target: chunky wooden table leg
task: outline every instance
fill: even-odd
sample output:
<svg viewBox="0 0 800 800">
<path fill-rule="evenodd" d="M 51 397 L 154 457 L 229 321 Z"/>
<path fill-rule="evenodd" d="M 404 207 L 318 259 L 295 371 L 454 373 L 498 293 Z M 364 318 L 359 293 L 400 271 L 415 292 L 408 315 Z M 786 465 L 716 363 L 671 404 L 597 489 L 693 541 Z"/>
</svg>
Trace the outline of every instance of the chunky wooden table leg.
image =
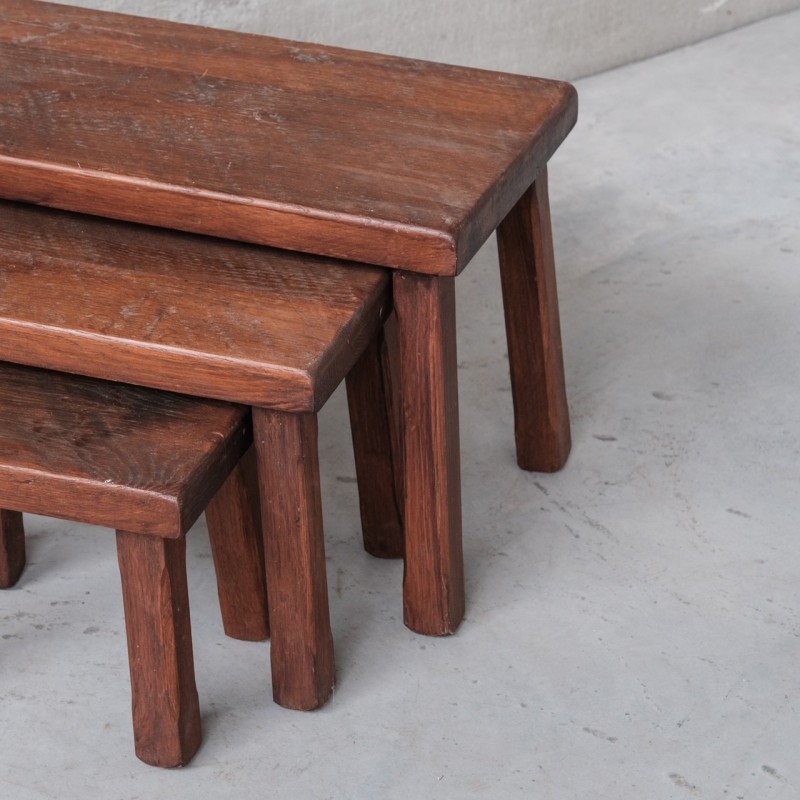
<svg viewBox="0 0 800 800">
<path fill-rule="evenodd" d="M 465 604 L 462 541 L 454 279 L 395 272 L 393 281 L 394 305 L 398 321 L 405 497 L 404 513 L 405 541 L 404 614 L 406 625 L 413 630 L 430 635 L 453 634 L 463 617 Z"/>
<path fill-rule="evenodd" d="M 403 532 L 400 503 L 395 484 L 394 464 L 400 460 L 392 434 L 392 389 L 387 380 L 389 366 L 386 362 L 384 337 L 381 329 L 346 377 L 346 384 L 356 467 L 364 549 L 373 556 L 384 558 L 402 558 L 404 551 Z"/>
<path fill-rule="evenodd" d="M 206 516 L 217 580 L 219 599 L 225 633 L 232 638 L 249 641 L 262 641 L 269 638 L 269 623 L 259 503 L 254 449 L 252 448 L 233 471 L 207 507 Z"/>
<path fill-rule="evenodd" d="M 290 413 L 253 408 L 253 420 L 261 495 L 262 517 L 272 640 L 271 649 L 273 695 L 276 702 L 287 708 L 309 710 L 319 707 L 329 699 L 335 683 L 333 640 L 330 626 L 317 445 L 317 419 L 315 414 Z"/>
<path fill-rule="evenodd" d="M 532 186 L 522 197 L 498 228 L 497 236 L 506 324 L 514 412 L 517 460 L 520 467 L 527 470 L 546 472 L 558 471 L 566 462 L 571 446 L 569 415 L 566 395 L 546 169 L 544 167 Z"/>
<path fill-rule="evenodd" d="M 24 527 L 22 513 L 8 510 L 0 510 L 0 589 L 10 588 L 16 584 L 25 566 L 26 561 Z"/>
<path fill-rule="evenodd" d="M 133 720 L 136 754 L 144 762 L 155 766 L 175 767 L 187 764 L 201 744 L 201 722 L 193 661 L 185 559 L 185 538 L 169 539 L 117 531 L 117 547 L 121 575 L 131 677 Z"/>
</svg>

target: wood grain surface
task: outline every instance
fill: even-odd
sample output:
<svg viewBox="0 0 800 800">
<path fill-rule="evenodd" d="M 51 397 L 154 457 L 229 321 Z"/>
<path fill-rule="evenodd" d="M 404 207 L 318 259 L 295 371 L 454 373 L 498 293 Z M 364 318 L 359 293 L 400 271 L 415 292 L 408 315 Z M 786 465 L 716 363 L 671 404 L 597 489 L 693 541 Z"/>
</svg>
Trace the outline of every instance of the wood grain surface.
<svg viewBox="0 0 800 800">
<path fill-rule="evenodd" d="M 258 463 L 271 628 L 271 665 L 274 700 L 282 706 L 299 710 L 312 710 L 324 704 L 332 694 L 335 681 L 333 638 L 330 625 L 317 444 L 317 417 L 313 414 L 293 414 L 257 408 L 253 411 L 254 436 Z"/>
<path fill-rule="evenodd" d="M 576 92 L 565 83 L 133 17 L 26 0 L 4 0 L 0 8 L 0 195 L 9 198 L 433 274 L 452 275 L 461 270 L 518 199 L 573 126 L 577 112 Z"/>
<path fill-rule="evenodd" d="M 247 408 L 210 400 L 203 400 L 10 364 L 0 364 L 0 508 L 48 515 L 137 532 L 175 538 L 181 536 L 197 518 L 252 441 Z"/>
<path fill-rule="evenodd" d="M 201 744 L 201 721 L 194 669 L 185 560 L 186 544 L 185 537 L 175 540 L 117 530 L 117 547 L 122 586 L 131 680 L 133 724 L 136 754 L 144 762 L 154 766 L 175 767 L 187 764 Z"/>
<path fill-rule="evenodd" d="M 0 201 L 0 359 L 200 396 L 293 411 L 317 410 L 341 381 L 389 311 L 387 271 L 256 246 Z"/>
<path fill-rule="evenodd" d="M 261 517 L 256 470 L 255 453 L 252 447 L 239 463 L 206 508 L 206 517 L 217 581 L 220 606 L 225 634 L 233 638 L 248 641 L 261 641 L 269 638 L 269 622 L 261 525 Z"/>
<path fill-rule="evenodd" d="M 454 633 L 464 616 L 465 598 L 462 545 L 460 458 L 457 376 L 454 279 L 395 272 L 393 283 L 394 304 L 398 320 L 398 342 L 402 415 L 405 545 L 404 616 L 407 627 L 430 636 Z M 418 323 L 414 325 L 403 324 L 406 316 L 414 316 Z"/>
<path fill-rule="evenodd" d="M 564 372 L 546 167 L 498 229 L 497 237 L 508 346 L 515 424 L 515 434 L 518 466 L 526 470 L 553 472 L 564 466 L 571 448 L 571 434 Z"/>
<path fill-rule="evenodd" d="M 398 493 L 397 469 L 402 474 L 402 461 L 399 451 L 399 442 L 393 434 L 392 403 L 392 387 L 388 380 L 388 365 L 383 355 L 386 344 L 381 330 L 346 377 L 346 384 L 357 481 L 364 548 L 371 555 L 383 558 L 402 558 L 404 554 L 404 539 L 402 519 L 402 494 Z"/>
<path fill-rule="evenodd" d="M 26 562 L 25 538 L 22 514 L 19 512 L 0 509 L 0 589 L 5 589 L 14 586 L 23 572 Z"/>
</svg>

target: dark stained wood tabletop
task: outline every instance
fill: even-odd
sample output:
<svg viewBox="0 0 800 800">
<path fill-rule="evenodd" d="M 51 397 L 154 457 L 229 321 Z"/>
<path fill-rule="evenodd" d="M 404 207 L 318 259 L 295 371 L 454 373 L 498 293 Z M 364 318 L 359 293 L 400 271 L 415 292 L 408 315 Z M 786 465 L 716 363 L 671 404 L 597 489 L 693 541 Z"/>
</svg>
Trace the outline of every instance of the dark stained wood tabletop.
<svg viewBox="0 0 800 800">
<path fill-rule="evenodd" d="M 577 101 L 573 87 L 561 82 L 444 65 L 25 0 L 2 0 L 0 7 L 0 196 L 19 200 L 437 275 L 452 275 L 461 270 L 529 186 L 576 121 Z"/>
<path fill-rule="evenodd" d="M 170 538 L 180 537 L 204 510 L 206 503 L 244 454 L 252 439 L 248 411 L 245 407 L 0 362 L 0 501 L 3 508 L 50 515 Z"/>
<path fill-rule="evenodd" d="M 321 407 L 379 327 L 389 306 L 388 270 L 335 262 L 330 259 L 0 200 L 0 359 L 191 394 L 290 411 L 314 411 Z"/>
</svg>

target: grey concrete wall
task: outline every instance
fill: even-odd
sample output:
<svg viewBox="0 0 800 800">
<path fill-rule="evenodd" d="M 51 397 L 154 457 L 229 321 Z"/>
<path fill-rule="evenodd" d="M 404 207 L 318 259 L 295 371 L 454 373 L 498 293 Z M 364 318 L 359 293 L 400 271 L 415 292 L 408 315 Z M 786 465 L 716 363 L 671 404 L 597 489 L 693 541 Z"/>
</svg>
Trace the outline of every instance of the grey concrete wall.
<svg viewBox="0 0 800 800">
<path fill-rule="evenodd" d="M 777 13 L 800 8 L 800 0 L 292 0 L 76 0 L 81 5 L 292 38 L 500 70 L 570 79 L 587 75 L 691 43 Z"/>
</svg>

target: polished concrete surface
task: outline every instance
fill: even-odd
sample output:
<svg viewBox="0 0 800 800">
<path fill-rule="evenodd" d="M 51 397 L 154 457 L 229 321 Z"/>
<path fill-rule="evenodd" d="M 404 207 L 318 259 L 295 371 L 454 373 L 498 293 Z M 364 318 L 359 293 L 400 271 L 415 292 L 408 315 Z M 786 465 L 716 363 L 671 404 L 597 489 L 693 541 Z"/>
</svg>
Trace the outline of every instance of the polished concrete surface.
<svg viewBox="0 0 800 800">
<path fill-rule="evenodd" d="M 234 642 L 222 636 L 206 533 L 201 524 L 190 535 L 190 572 L 196 665 L 205 725 L 205 743 L 189 768 L 169 772 L 144 766 L 133 756 L 124 629 L 112 532 L 33 517 L 27 518 L 30 564 L 18 588 L 0 594 L 0 797 L 10 800 L 182 798 L 532 798 L 547 800 L 699 798 L 757 800 L 800 796 L 800 671 L 800 358 L 800 14 L 794 12 L 665 56 L 579 82 L 581 122 L 552 164 L 550 173 L 574 448 L 566 469 L 556 475 L 526 474 L 516 468 L 495 251 L 491 242 L 458 281 L 467 616 L 457 636 L 429 639 L 405 630 L 401 620 L 401 563 L 373 560 L 360 551 L 355 486 L 343 394 L 337 393 L 321 415 L 321 438 L 332 614 L 338 661 L 338 687 L 332 702 L 316 713 L 288 712 L 270 701 L 268 645 Z"/>
</svg>

